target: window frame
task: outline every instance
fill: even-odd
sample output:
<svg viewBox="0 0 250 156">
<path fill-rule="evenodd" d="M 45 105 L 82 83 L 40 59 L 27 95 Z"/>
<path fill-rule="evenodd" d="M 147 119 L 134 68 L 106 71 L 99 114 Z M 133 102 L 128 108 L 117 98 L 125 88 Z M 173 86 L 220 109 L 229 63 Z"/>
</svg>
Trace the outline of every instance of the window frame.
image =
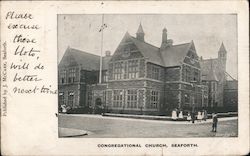
<svg viewBox="0 0 250 156">
<path fill-rule="evenodd" d="M 136 89 L 128 89 L 127 92 L 127 108 L 138 108 L 138 90 Z"/>
</svg>

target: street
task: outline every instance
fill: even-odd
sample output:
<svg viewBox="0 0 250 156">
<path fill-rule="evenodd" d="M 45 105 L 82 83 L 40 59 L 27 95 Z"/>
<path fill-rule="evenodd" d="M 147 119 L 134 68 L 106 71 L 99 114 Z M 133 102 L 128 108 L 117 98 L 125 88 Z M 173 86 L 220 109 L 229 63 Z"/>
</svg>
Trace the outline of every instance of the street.
<svg viewBox="0 0 250 156">
<path fill-rule="evenodd" d="M 61 114 L 58 116 L 59 128 L 69 128 L 87 131 L 88 135 L 80 136 L 86 138 L 150 138 L 185 137 L 237 137 L 238 133 L 238 121 L 237 117 L 229 118 L 220 118 L 218 123 L 217 132 L 211 132 L 212 126 L 211 119 L 205 122 L 197 122 L 194 124 L 184 121 L 185 122 L 171 121 L 161 121 L 155 120 L 135 119 L 114 117 L 104 117 L 100 115 L 78 114 Z"/>
</svg>

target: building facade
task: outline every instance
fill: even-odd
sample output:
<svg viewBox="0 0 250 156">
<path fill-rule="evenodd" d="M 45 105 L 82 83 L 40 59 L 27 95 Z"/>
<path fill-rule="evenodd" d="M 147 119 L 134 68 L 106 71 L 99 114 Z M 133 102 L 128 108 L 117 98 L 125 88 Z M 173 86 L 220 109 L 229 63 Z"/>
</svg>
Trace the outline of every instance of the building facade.
<svg viewBox="0 0 250 156">
<path fill-rule="evenodd" d="M 63 104 L 72 108 L 85 107 L 95 108 L 100 106 L 109 112 L 120 113 L 145 114 L 152 114 L 159 115 L 176 108 L 188 110 L 195 109 L 199 109 L 221 105 L 220 94 L 224 91 L 219 89 L 211 90 L 211 86 L 215 84 L 217 88 L 224 83 L 224 77 L 220 75 L 220 79 L 217 78 L 216 70 L 208 70 L 208 73 L 204 74 L 205 60 L 201 60 L 197 55 L 194 42 L 192 41 L 188 43 L 174 45 L 173 40 L 168 39 L 166 27 L 163 29 L 161 46 L 157 47 L 146 42 L 144 38 L 145 34 L 140 24 L 135 37 L 131 36 L 127 31 L 111 57 L 109 51 L 102 59 L 103 64 L 102 69 L 102 83 L 98 83 L 100 68 L 100 56 L 90 54 L 71 48 L 67 49 L 59 65 L 59 105 Z M 221 60 L 225 61 L 222 54 L 222 50 L 218 53 Z"/>
<path fill-rule="evenodd" d="M 226 71 L 227 51 L 223 43 L 222 43 L 218 51 L 218 56 L 217 58 L 209 59 L 204 59 L 200 58 L 201 67 L 202 71 L 202 82 L 208 86 L 208 98 L 209 96 L 208 106 L 214 108 L 214 107 L 219 109 L 217 110 L 222 110 L 222 109 L 226 110 L 230 109 L 231 110 L 237 110 L 238 98 L 238 88 L 236 87 L 238 83 L 235 79 L 230 76 Z M 232 79 L 233 80 L 228 80 L 228 77 Z"/>
</svg>

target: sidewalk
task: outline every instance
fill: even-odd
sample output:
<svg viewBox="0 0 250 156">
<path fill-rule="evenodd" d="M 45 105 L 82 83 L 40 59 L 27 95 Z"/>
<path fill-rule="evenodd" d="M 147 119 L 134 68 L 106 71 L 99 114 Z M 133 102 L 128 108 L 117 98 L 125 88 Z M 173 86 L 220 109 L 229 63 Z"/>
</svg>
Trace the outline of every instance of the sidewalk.
<svg viewBox="0 0 250 156">
<path fill-rule="evenodd" d="M 101 116 L 109 117 L 113 117 L 128 118 L 137 119 L 154 120 L 159 120 L 175 122 L 182 123 L 193 123 L 191 122 L 190 122 L 184 119 L 180 120 L 171 120 L 173 119 L 169 116 L 159 116 L 145 115 L 141 115 L 125 114 L 119 114 L 109 113 L 105 113 Z M 224 112 L 223 116 L 218 118 L 220 120 L 218 121 L 223 121 L 234 120 L 238 118 L 238 116 L 231 117 L 233 116 L 228 117 L 224 116 L 225 114 Z M 195 120 L 195 123 L 208 123 L 212 122 L 212 119 L 211 118 L 204 121 L 203 120 L 201 121 Z M 210 114 L 207 116 L 211 116 Z"/>
<path fill-rule="evenodd" d="M 124 121 L 137 122 L 154 123 L 158 123 L 165 124 L 170 125 L 168 124 L 177 125 L 192 125 L 192 122 L 184 121 L 175 121 L 170 118 L 172 117 L 162 116 L 157 116 L 139 115 L 120 114 L 116 114 L 106 113 L 102 116 L 103 115 L 91 114 L 60 114 L 60 116 L 66 116 L 73 117 L 77 117 L 78 119 L 83 118 L 88 119 L 86 120 L 95 119 L 102 121 L 109 120 L 109 121 L 113 120 Z M 238 119 L 237 115 L 236 117 L 229 117 L 219 118 L 218 120 L 219 122 L 224 121 L 236 120 Z M 208 119 L 205 121 L 198 121 L 196 119 L 194 124 L 201 124 L 212 123 L 212 119 Z M 158 119 L 160 118 L 161 120 Z M 150 118 L 151 116 L 151 120 Z M 118 116 L 115 116 L 116 115 Z M 135 117 L 132 117 L 133 116 Z"/>
</svg>

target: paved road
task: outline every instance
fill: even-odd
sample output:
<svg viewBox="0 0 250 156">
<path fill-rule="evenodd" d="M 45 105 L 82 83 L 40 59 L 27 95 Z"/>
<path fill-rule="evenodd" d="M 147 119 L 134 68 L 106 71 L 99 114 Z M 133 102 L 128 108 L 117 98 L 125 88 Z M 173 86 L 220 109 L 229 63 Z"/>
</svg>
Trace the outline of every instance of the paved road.
<svg viewBox="0 0 250 156">
<path fill-rule="evenodd" d="M 58 118 L 59 118 L 59 127 L 66 128 L 71 128 L 84 130 L 88 132 L 88 135 L 82 136 L 88 138 L 116 137 L 141 138 L 149 138 L 160 137 L 158 138 L 167 137 L 237 137 L 238 133 L 238 122 L 237 118 L 219 119 L 218 125 L 217 132 L 211 132 L 211 128 L 212 124 L 210 121 L 199 123 L 192 124 L 187 122 L 161 121 L 150 120 L 138 119 L 133 119 L 113 117 L 105 117 L 98 115 L 65 115 L 61 114 Z"/>
</svg>

